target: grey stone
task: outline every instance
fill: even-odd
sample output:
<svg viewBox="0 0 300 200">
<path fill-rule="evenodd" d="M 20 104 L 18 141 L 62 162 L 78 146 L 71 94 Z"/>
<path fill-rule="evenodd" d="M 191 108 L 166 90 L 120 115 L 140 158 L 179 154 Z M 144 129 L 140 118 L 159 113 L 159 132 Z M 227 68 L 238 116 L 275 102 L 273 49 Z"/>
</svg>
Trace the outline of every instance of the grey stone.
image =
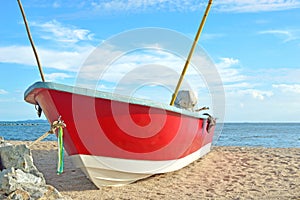
<svg viewBox="0 0 300 200">
<path fill-rule="evenodd" d="M 1 135 L 0 137 L 0 144 L 5 144 L 6 143 L 3 137 Z"/>
<path fill-rule="evenodd" d="M 11 183 L 12 176 L 10 175 L 13 175 L 15 170 L 13 169 L 15 168 L 11 168 L 9 169 L 5 169 L 1 171 L 0 176 L 0 185 L 1 191 L 5 193 L 6 194 L 8 194 L 16 190 L 17 188 L 18 190 L 17 186 Z M 14 180 L 13 182 L 15 182 Z"/>
<path fill-rule="evenodd" d="M 0 184 L 1 190 L 8 194 L 18 189 L 26 188 L 43 186 L 46 184 L 44 179 L 40 177 L 33 175 L 35 174 L 26 173 L 19 169 L 9 168 L 11 169 L 4 169 L 0 174 Z"/>
<path fill-rule="evenodd" d="M 53 200 L 62 199 L 63 197 L 53 186 L 49 185 L 45 185 L 45 186 L 39 188 L 39 190 L 38 190 L 34 193 L 33 193 L 31 197 L 35 199 L 44 200 Z"/>
<path fill-rule="evenodd" d="M 7 199 L 7 195 L 0 193 L 0 199 L 2 200 Z"/>
<path fill-rule="evenodd" d="M 33 162 L 33 160 L 31 152 L 29 148 L 25 145 L 10 145 L 8 146 L 4 146 L 0 147 L 0 155 L 2 166 L 2 168 L 7 169 L 12 167 L 16 169 L 20 169 L 24 171 L 25 172 L 31 173 L 44 179 L 43 174 L 39 172 Z"/>
<path fill-rule="evenodd" d="M 0 162 L 1 166 L 0 179 L 0 199 L 15 200 L 33 200 L 37 199 L 42 200 L 69 200 L 72 198 L 62 196 L 54 187 L 50 185 L 46 185 L 46 182 L 42 173 L 40 173 L 34 164 L 30 149 L 25 145 L 11 145 L 2 141 L 0 136 L 0 154 L 1 158 Z"/>
</svg>

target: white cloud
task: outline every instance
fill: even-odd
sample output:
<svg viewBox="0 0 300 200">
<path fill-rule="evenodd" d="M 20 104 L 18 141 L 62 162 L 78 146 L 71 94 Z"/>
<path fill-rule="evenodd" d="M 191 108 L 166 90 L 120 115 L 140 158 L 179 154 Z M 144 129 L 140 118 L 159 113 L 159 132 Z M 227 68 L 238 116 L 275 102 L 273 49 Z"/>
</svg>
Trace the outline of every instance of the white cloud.
<svg viewBox="0 0 300 200">
<path fill-rule="evenodd" d="M 50 7 L 55 8 L 60 7 L 75 8 L 79 8 L 82 10 L 88 10 L 89 13 L 94 10 L 99 11 L 96 13 L 124 12 L 139 13 L 144 12 L 155 11 L 160 12 L 164 11 L 179 12 L 188 12 L 199 11 L 204 10 L 207 4 L 208 0 L 104 0 L 84 0 L 86 1 L 73 0 L 55 1 L 54 3 L 47 1 L 42 1 L 32 0 L 31 6 L 40 7 Z M 262 12 L 284 10 L 294 9 L 300 7 L 300 0 L 215 0 L 212 6 L 212 10 L 216 10 L 219 12 Z"/>
<path fill-rule="evenodd" d="M 7 94 L 8 92 L 6 90 L 2 89 L 0 89 L 0 95 Z"/>
<path fill-rule="evenodd" d="M 273 84 L 283 84 L 281 83 L 288 84 L 300 84 L 300 78 L 299 80 L 300 74 L 300 69 L 298 68 L 269 68 L 265 69 L 264 68 L 260 69 L 254 69 L 252 70 L 248 69 L 246 73 L 250 75 L 246 78 L 248 78 L 248 81 L 265 84 L 269 83 L 269 87 Z"/>
<path fill-rule="evenodd" d="M 230 83 L 225 84 L 224 87 L 227 91 L 234 91 L 242 89 L 245 89 L 253 87 L 253 85 L 245 81 L 244 82 Z"/>
<path fill-rule="evenodd" d="M 285 93 L 291 93 L 300 94 L 300 84 L 273 84 L 272 87 L 280 90 Z"/>
<path fill-rule="evenodd" d="M 207 1 L 199 0 L 158 0 L 154 1 L 128 0 L 117 0 L 103 1 L 99 0 L 91 2 L 91 4 L 94 8 L 103 10 L 108 11 L 122 11 L 141 12 L 150 10 L 169 11 L 193 11 L 202 9 L 207 5 Z M 242 0 L 220 0 L 213 3 L 213 8 L 221 12 L 263 12 L 268 11 L 287 10 L 296 8 L 300 7 L 300 0 Z"/>
<path fill-rule="evenodd" d="M 153 100 L 162 102 L 169 103 L 171 94 L 174 90 L 179 78 L 185 62 L 185 59 L 171 52 L 165 51 L 159 48 L 147 48 L 125 53 L 111 46 L 107 46 L 96 49 L 97 53 L 90 58 L 86 64 L 78 75 L 77 80 L 77 85 L 89 88 L 99 88 L 97 89 L 113 92 L 120 94 L 129 95 L 133 93 L 139 96 L 147 97 Z M 193 65 L 201 60 L 200 64 L 209 65 L 209 62 L 205 60 L 209 58 L 202 55 L 195 54 L 196 62 L 193 60 L 186 73 L 181 89 L 190 89 L 198 93 L 201 98 L 201 103 L 204 104 L 204 98 L 207 97 L 207 102 L 211 100 L 209 92 L 205 83 L 204 76 L 207 78 L 203 73 L 212 72 L 210 66 L 200 71 L 196 71 Z M 170 93 L 169 94 L 157 95 L 162 88 Z M 113 59 L 114 63 L 111 63 L 111 59 Z M 137 89 L 139 93 L 134 93 Z M 209 81 L 214 81 L 214 79 L 210 79 Z M 154 46 L 150 44 L 149 46 Z"/>
<path fill-rule="evenodd" d="M 45 74 L 45 78 L 47 81 L 54 82 L 59 79 L 71 78 L 72 76 L 69 75 L 65 73 L 52 73 L 48 74 Z"/>
<path fill-rule="evenodd" d="M 256 99 L 263 100 L 267 97 L 269 97 L 273 96 L 273 92 L 267 91 L 251 90 L 253 91 L 250 91 L 252 95 L 253 98 Z"/>
<path fill-rule="evenodd" d="M 240 73 L 245 76 L 244 80 L 230 84 L 225 83 L 226 99 L 227 120 L 232 121 L 276 121 L 280 120 L 287 121 L 300 121 L 299 115 L 300 85 L 299 77 L 300 73 L 300 69 L 277 68 L 279 69 L 255 69 L 251 70 L 243 69 Z M 283 114 L 281 113 L 285 113 L 285 117 L 282 119 L 277 118 Z M 266 115 L 262 115 L 262 113 L 269 113 Z M 237 109 L 237 107 L 241 108 L 243 109 Z"/>
<path fill-rule="evenodd" d="M 224 34 L 218 33 L 202 33 L 201 35 L 201 39 L 204 40 L 211 40 L 220 38 L 224 37 Z"/>
<path fill-rule="evenodd" d="M 300 8 L 300 1 L 298 0 L 220 0 L 215 2 L 215 8 L 220 11 L 223 12 L 261 12 L 272 11 L 287 10 L 291 9 Z"/>
<path fill-rule="evenodd" d="M 35 31 L 41 31 L 41 37 L 48 40 L 51 40 L 51 44 L 56 40 L 55 48 L 51 49 L 51 47 L 36 46 L 40 61 L 43 68 L 48 68 L 65 71 L 72 72 L 76 72 L 81 66 L 89 55 L 95 48 L 91 43 L 95 40 L 92 33 L 88 30 L 79 28 L 69 25 L 64 25 L 57 21 L 53 20 L 45 23 L 32 23 L 31 25 L 36 28 Z M 11 45 L 13 46 L 0 46 L 0 63 L 13 63 L 25 65 L 30 66 L 37 66 L 35 58 L 31 47 L 29 46 Z M 68 78 L 69 76 L 64 75 L 55 73 L 53 74 L 49 74 L 48 77 L 51 80 L 59 78 Z M 83 43 L 79 43 L 82 41 L 87 41 Z"/>
<path fill-rule="evenodd" d="M 300 82 L 299 78 L 300 74 L 300 69 L 294 69 L 284 68 L 270 69 L 246 70 L 239 67 L 240 63 L 238 59 L 230 58 L 219 58 L 220 61 L 216 63 L 222 79 L 227 96 L 231 98 L 237 98 L 242 100 L 247 97 L 250 97 L 257 100 L 266 100 L 267 98 L 274 97 L 278 94 L 278 90 L 273 89 L 278 89 L 282 92 L 293 94 L 300 94 Z"/>
<path fill-rule="evenodd" d="M 59 70 L 72 71 L 77 71 L 94 48 L 93 46 L 88 46 L 84 47 L 77 47 L 77 49 L 72 51 L 65 51 L 53 50 L 41 48 L 37 48 L 42 66 L 46 68 L 50 68 Z M 36 62 L 30 46 L 9 46 L 5 47 L 0 47 L 0 62 L 5 63 L 11 63 L 22 64 L 32 66 L 36 66 Z"/>
<path fill-rule="evenodd" d="M 93 46 L 89 46 L 81 47 L 78 46 L 76 50 L 65 51 L 41 49 L 40 54 L 45 67 L 61 70 L 76 72 L 79 69 L 86 59 L 94 49 L 94 47 Z"/>
<path fill-rule="evenodd" d="M 53 7 L 54 8 L 59 8 L 61 6 L 59 2 L 55 1 L 55 3 L 54 1 L 52 5 Z"/>
<path fill-rule="evenodd" d="M 101 80 L 105 81 L 118 83 L 121 79 L 127 76 L 131 78 L 126 80 L 126 83 L 129 84 L 145 81 L 145 82 L 153 80 L 156 76 L 165 77 L 161 80 L 168 85 L 167 82 L 174 82 L 172 77 L 167 78 L 167 75 L 169 75 L 169 71 L 175 71 L 179 72 L 182 68 L 184 61 L 180 58 L 168 52 L 162 51 L 158 49 L 156 50 L 142 50 L 133 52 L 126 54 L 116 49 L 107 47 L 108 48 L 101 48 L 97 49 L 97 54 L 89 58 L 89 63 L 82 68 L 81 71 L 82 78 L 97 81 L 101 78 Z M 151 67 L 159 66 L 166 67 L 159 71 L 151 71 Z M 139 68 L 144 68 L 142 74 L 138 74 L 135 70 Z M 111 63 L 104 58 L 109 58 L 115 61 Z M 145 77 L 146 74 L 150 74 L 151 76 Z M 167 67 L 169 70 L 166 70 Z"/>
<path fill-rule="evenodd" d="M 220 58 L 218 63 L 216 63 L 216 65 L 218 69 L 221 76 L 222 80 L 225 85 L 229 83 L 234 83 L 244 81 L 246 77 L 245 76 L 241 74 L 240 70 L 238 67 L 239 63 L 240 63 L 238 59 L 230 58 Z"/>
<path fill-rule="evenodd" d="M 192 11 L 199 10 L 200 7 L 202 7 L 208 3 L 201 1 L 203 0 L 193 0 L 195 1 L 189 0 L 160 0 L 152 1 L 148 0 L 144 1 L 138 0 L 115 0 L 105 1 L 99 0 L 97 1 L 92 1 L 91 4 L 94 8 L 99 10 L 106 11 L 119 11 L 142 12 L 151 10 L 160 11 Z"/>
<path fill-rule="evenodd" d="M 233 65 L 235 65 L 239 63 L 239 60 L 238 59 L 230 58 L 220 58 L 221 62 L 216 64 L 218 65 L 216 66 L 219 66 L 221 68 L 228 68 L 232 66 Z"/>
<path fill-rule="evenodd" d="M 30 47 L 28 46 L 7 46 L 5 47 L 0 47 L 0 62 L 5 63 L 13 63 L 29 65 L 34 65 L 34 56 L 32 51 Z M 17 52 L 19 53 L 16 53 Z"/>
<path fill-rule="evenodd" d="M 55 20 L 54 20 L 43 23 L 39 23 L 35 22 L 31 23 L 32 28 L 33 27 L 37 27 L 41 33 L 41 38 L 48 40 L 54 40 L 59 42 L 70 43 L 76 43 L 80 41 L 90 41 L 92 40 L 94 35 L 88 30 L 86 29 L 77 28 L 77 27 L 69 25 L 64 25 L 59 22 Z"/>
<path fill-rule="evenodd" d="M 266 99 L 267 98 L 272 97 L 274 94 L 271 90 L 261 89 L 259 84 L 257 82 L 253 83 L 251 79 L 251 76 L 245 74 L 240 65 L 240 61 L 238 59 L 232 58 L 220 58 L 216 65 L 218 69 L 222 79 L 227 96 L 227 97 L 240 99 L 242 101 L 250 97 L 253 99 L 262 101 Z M 242 105 L 246 106 L 245 104 Z"/>
<path fill-rule="evenodd" d="M 289 31 L 288 29 L 284 30 L 279 30 L 280 29 L 276 30 L 270 30 L 260 31 L 259 34 L 270 34 L 276 36 L 280 38 L 283 38 L 283 42 L 287 42 L 296 40 L 300 39 L 300 30 L 290 29 Z"/>
<path fill-rule="evenodd" d="M 240 87 L 242 88 L 235 88 L 235 90 L 228 91 L 227 93 L 228 97 L 234 98 L 243 101 L 246 99 L 249 100 L 249 96 L 250 97 L 253 99 L 262 101 L 273 96 L 275 96 L 274 95 L 273 91 L 264 90 L 260 89 L 252 88 L 244 88 Z"/>
</svg>

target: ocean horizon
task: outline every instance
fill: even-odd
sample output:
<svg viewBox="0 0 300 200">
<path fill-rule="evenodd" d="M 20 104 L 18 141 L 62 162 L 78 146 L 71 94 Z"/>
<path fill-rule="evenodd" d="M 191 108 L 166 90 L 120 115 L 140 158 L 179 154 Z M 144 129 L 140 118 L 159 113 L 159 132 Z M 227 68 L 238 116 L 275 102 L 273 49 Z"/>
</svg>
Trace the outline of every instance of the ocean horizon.
<svg viewBox="0 0 300 200">
<path fill-rule="evenodd" d="M 213 145 L 216 146 L 234 146 L 257 147 L 280 148 L 300 148 L 300 122 L 285 122 L 281 123 L 273 122 L 227 122 L 223 124 L 217 124 Z M 50 129 L 50 126 L 47 120 L 26 120 L 22 121 L 0 121 L 0 135 L 6 140 L 34 141 Z M 43 141 L 56 141 L 56 136 L 52 134 L 46 137 Z"/>
</svg>

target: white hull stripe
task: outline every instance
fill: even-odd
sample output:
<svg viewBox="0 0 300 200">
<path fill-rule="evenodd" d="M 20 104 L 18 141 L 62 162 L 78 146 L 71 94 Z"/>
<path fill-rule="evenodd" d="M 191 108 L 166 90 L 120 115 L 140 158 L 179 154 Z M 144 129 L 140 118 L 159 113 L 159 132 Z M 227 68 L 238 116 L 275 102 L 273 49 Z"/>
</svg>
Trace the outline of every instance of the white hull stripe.
<svg viewBox="0 0 300 200">
<path fill-rule="evenodd" d="M 184 167 L 203 156 L 209 152 L 211 147 L 211 143 L 204 146 L 197 151 L 185 157 L 179 159 L 173 160 L 160 161 L 138 160 L 124 159 L 107 157 L 86 155 L 76 155 L 70 156 L 76 167 L 81 168 L 84 173 L 93 181 L 95 185 L 99 187 L 105 185 L 121 185 L 128 184 L 140 179 L 145 178 L 154 174 L 163 173 L 174 171 L 180 169 Z"/>
</svg>

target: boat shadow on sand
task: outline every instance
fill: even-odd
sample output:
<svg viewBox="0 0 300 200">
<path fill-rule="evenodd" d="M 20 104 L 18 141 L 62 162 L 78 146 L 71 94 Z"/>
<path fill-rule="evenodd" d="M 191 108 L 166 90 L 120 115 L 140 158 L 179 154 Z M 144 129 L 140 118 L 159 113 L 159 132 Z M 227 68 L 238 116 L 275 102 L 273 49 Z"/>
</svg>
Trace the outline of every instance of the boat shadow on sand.
<svg viewBox="0 0 300 200">
<path fill-rule="evenodd" d="M 96 190 L 98 189 L 86 176 L 79 168 L 75 168 L 69 157 L 65 155 L 64 162 L 64 172 L 60 175 L 56 175 L 57 161 L 57 150 L 41 150 L 33 149 L 32 152 L 34 163 L 39 171 L 43 173 L 46 180 L 47 184 L 52 185 L 60 191 L 75 191 Z"/>
<path fill-rule="evenodd" d="M 46 180 L 47 184 L 52 185 L 60 191 L 78 191 L 95 190 L 99 190 L 86 176 L 82 171 L 74 166 L 70 158 L 67 156 L 64 157 L 64 172 L 60 175 L 56 175 L 57 161 L 57 150 L 43 150 L 38 147 L 39 149 L 34 148 L 31 150 L 34 162 L 39 171 L 42 172 Z M 156 177 L 161 176 L 164 174 L 157 174 L 159 175 L 154 175 L 150 177 L 137 181 L 138 184 L 145 181 L 149 181 L 149 179 L 158 178 Z M 51 148 L 57 148 L 57 145 L 53 143 Z M 109 188 L 111 187 L 106 187 Z"/>
</svg>

